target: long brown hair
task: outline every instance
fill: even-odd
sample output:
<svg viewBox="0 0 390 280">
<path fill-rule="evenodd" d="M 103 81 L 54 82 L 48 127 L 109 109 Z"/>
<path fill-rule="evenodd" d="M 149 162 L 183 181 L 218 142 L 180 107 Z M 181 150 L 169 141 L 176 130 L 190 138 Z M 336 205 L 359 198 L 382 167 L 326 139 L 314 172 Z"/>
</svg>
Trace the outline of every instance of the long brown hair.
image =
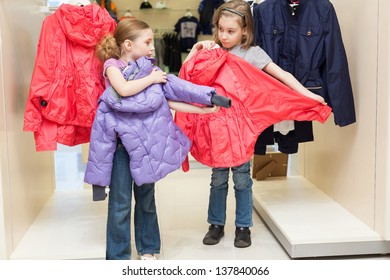
<svg viewBox="0 0 390 280">
<path fill-rule="evenodd" d="M 220 6 L 214 13 L 212 23 L 215 29 L 214 34 L 214 39 L 217 44 L 221 44 L 218 38 L 218 23 L 221 16 L 233 17 L 237 18 L 241 28 L 246 29 L 246 35 L 242 39 L 241 43 L 242 47 L 246 49 L 253 45 L 254 45 L 254 22 L 250 7 L 250 6 L 247 2 L 240 0 L 232 0 L 225 3 Z"/>
<path fill-rule="evenodd" d="M 138 37 L 140 32 L 147 29 L 150 29 L 150 26 L 145 22 L 140 20 L 134 19 L 127 18 L 120 20 L 113 34 L 108 35 L 97 45 L 96 50 L 96 54 L 99 59 L 103 62 L 110 58 L 115 58 L 119 59 L 121 55 L 121 46 L 124 42 L 126 40 L 134 41 Z"/>
</svg>

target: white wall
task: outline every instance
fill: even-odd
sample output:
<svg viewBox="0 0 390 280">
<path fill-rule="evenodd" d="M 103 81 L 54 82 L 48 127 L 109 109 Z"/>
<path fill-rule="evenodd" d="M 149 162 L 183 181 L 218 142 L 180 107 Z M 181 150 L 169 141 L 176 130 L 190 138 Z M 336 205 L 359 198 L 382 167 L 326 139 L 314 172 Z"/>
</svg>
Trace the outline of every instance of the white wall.
<svg viewBox="0 0 390 280">
<path fill-rule="evenodd" d="M 6 243 L 7 238 L 6 229 L 5 217 L 4 210 L 7 208 L 3 197 L 7 194 L 4 187 L 5 191 L 0 191 L 0 259 L 5 259 L 7 256 L 7 248 Z M 2 164 L 6 157 L 3 155 L 6 155 L 5 143 L 3 140 L 5 139 L 4 135 L 6 130 L 4 121 L 0 121 L 0 186 L 6 186 L 7 178 L 6 180 L 7 169 L 5 164 Z M 4 91 L 3 71 L 2 54 L 3 45 L 1 33 L 1 27 L 0 29 L 0 94 Z M 5 119 L 5 110 L 4 108 L 5 104 L 3 95 L 0 95 L 0 119 Z"/>
<path fill-rule="evenodd" d="M 42 21 L 45 15 L 39 12 L 40 7 L 43 1 L 36 1 L 26 0 L 12 1 L 0 0 L 0 39 L 1 45 L 0 52 L 1 68 L 0 105 L 0 189 L 1 193 L 0 212 L 0 259 L 8 258 L 22 238 L 54 190 L 54 173 L 53 154 L 45 152 L 41 153 L 35 153 L 35 144 L 32 133 L 22 131 L 24 111 L 33 67 L 35 60 L 35 55 L 38 38 Z"/>
<path fill-rule="evenodd" d="M 387 80 L 388 70 L 387 64 L 389 47 L 388 43 L 389 29 L 388 19 L 389 15 L 389 4 L 387 0 L 366 1 L 362 0 L 333 0 L 340 24 L 349 62 L 349 66 L 354 94 L 357 119 L 355 124 L 345 127 L 335 127 L 333 120 L 329 120 L 325 125 L 315 125 L 315 141 L 304 145 L 304 176 L 357 217 L 382 235 L 386 235 L 384 229 L 387 222 L 385 218 L 385 206 L 389 201 L 384 198 L 388 187 L 386 168 L 389 150 L 388 135 L 388 98 L 389 88 Z"/>
<path fill-rule="evenodd" d="M 379 54 L 378 59 L 378 101 L 378 122 L 380 125 L 377 136 L 377 155 L 379 164 L 376 172 L 377 178 L 378 192 L 376 196 L 376 220 L 381 221 L 376 223 L 375 227 L 377 231 L 382 233 L 387 240 L 390 240 L 390 168 L 390 141 L 390 114 L 389 110 L 390 106 L 390 57 L 389 53 L 390 47 L 390 3 L 386 0 L 381 0 L 379 3 L 379 23 L 378 50 Z"/>
</svg>

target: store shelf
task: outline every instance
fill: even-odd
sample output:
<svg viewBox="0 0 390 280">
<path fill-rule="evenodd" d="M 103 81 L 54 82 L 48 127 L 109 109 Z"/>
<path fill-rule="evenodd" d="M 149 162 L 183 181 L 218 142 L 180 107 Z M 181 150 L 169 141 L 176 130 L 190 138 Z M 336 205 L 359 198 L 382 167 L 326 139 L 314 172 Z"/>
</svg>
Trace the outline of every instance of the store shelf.
<svg viewBox="0 0 390 280">
<path fill-rule="evenodd" d="M 366 225 L 304 178 L 299 176 L 290 176 L 288 177 L 270 177 L 263 181 L 254 181 L 253 194 L 255 208 L 290 256 L 296 258 L 338 256 L 380 254 L 390 254 L 390 242 L 382 239 L 380 235 Z"/>
</svg>

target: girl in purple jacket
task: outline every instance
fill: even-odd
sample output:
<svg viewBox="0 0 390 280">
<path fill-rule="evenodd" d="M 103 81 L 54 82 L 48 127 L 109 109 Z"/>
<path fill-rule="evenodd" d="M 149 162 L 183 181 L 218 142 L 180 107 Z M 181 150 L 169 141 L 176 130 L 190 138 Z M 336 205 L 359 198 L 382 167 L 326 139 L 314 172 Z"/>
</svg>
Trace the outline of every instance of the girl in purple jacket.
<svg viewBox="0 0 390 280">
<path fill-rule="evenodd" d="M 113 36 L 108 36 L 97 46 L 97 56 L 105 63 L 103 72 L 107 88 L 99 99 L 99 103 L 92 129 L 88 162 L 84 180 L 93 186 L 94 200 L 104 200 L 106 196 L 105 190 L 109 190 L 108 213 L 106 245 L 106 259 L 131 259 L 130 232 L 130 223 L 132 192 L 134 192 L 135 202 L 134 220 L 136 249 L 142 260 L 155 260 L 160 251 L 160 237 L 154 195 L 154 183 L 171 172 L 179 168 L 187 155 L 191 144 L 189 140 L 173 121 L 170 109 L 193 113 L 212 113 L 218 111 L 219 106 L 210 106 L 221 101 L 223 106 L 230 106 L 229 101 L 216 94 L 213 88 L 195 85 L 162 71 L 153 65 L 153 32 L 147 23 L 133 19 L 123 19 L 118 24 Z M 197 106 L 186 103 L 204 104 L 209 106 Z"/>
</svg>

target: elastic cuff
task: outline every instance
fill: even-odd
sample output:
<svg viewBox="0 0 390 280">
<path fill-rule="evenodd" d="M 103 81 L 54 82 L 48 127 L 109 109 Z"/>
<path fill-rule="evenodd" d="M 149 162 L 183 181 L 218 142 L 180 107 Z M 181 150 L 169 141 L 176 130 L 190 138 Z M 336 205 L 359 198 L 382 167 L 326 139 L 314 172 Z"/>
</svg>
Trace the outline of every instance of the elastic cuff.
<svg viewBox="0 0 390 280">
<path fill-rule="evenodd" d="M 93 197 L 93 201 L 102 201 L 106 199 L 108 190 L 105 189 L 108 189 L 104 186 L 92 185 Z"/>
<path fill-rule="evenodd" d="M 211 103 L 214 105 L 220 106 L 226 108 L 230 108 L 231 106 L 231 99 L 224 96 L 219 95 L 216 93 L 214 93 L 211 98 Z"/>
</svg>

